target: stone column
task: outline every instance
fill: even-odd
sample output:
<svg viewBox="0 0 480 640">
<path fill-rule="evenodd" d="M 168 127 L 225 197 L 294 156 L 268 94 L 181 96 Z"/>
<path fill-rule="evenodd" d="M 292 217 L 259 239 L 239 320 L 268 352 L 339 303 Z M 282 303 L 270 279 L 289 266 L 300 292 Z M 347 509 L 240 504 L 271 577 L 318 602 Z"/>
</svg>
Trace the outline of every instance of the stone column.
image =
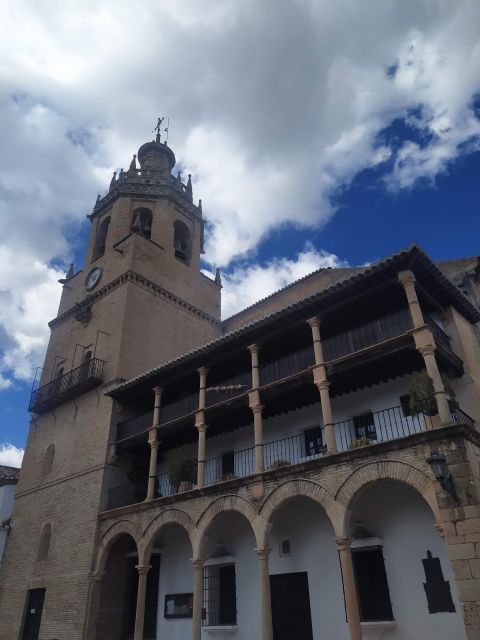
<svg viewBox="0 0 480 640">
<path fill-rule="evenodd" d="M 351 538 L 337 538 L 336 541 L 338 546 L 343 579 L 344 590 L 347 618 L 348 623 L 350 640 L 362 640 L 362 634 L 357 593 L 354 572 L 351 549 Z"/>
<path fill-rule="evenodd" d="M 155 397 L 153 421 L 152 427 L 149 431 L 148 441 L 150 446 L 150 452 L 149 475 L 146 501 L 152 500 L 155 496 L 155 488 L 157 459 L 159 443 L 157 439 L 157 431 L 160 421 L 160 412 L 161 404 L 162 388 L 158 386 L 154 388 Z"/>
<path fill-rule="evenodd" d="M 138 584 L 136 608 L 136 612 L 134 634 L 134 640 L 143 640 L 144 622 L 147 579 L 148 572 L 151 567 L 150 565 L 137 565 L 136 568 L 138 572 Z"/>
<path fill-rule="evenodd" d="M 264 461 L 263 428 L 262 412 L 263 406 L 261 405 L 259 388 L 260 384 L 259 371 L 259 348 L 257 344 L 253 344 L 247 347 L 251 354 L 252 372 L 252 388 L 249 394 L 249 406 L 253 413 L 254 427 L 255 464 L 255 473 L 261 473 L 264 471 Z"/>
<path fill-rule="evenodd" d="M 411 270 L 406 270 L 398 272 L 398 278 L 405 291 L 413 324 L 414 329 L 425 325 L 423 315 L 418 298 L 415 285 L 416 280 L 414 274 Z"/>
<path fill-rule="evenodd" d="M 206 446 L 206 432 L 207 426 L 205 422 L 206 392 L 207 375 L 208 371 L 205 367 L 200 367 L 198 371 L 200 377 L 199 396 L 199 405 L 198 410 L 195 415 L 195 425 L 198 431 L 198 442 L 197 465 L 197 488 L 202 488 L 205 484 L 205 468 Z"/>
<path fill-rule="evenodd" d="M 435 356 L 436 345 L 434 337 L 429 327 L 425 323 L 415 287 L 415 277 L 412 271 L 406 270 L 398 273 L 398 277 L 405 291 L 408 302 L 413 325 L 415 330 L 414 335 L 415 345 L 417 349 L 423 357 L 428 375 L 432 380 L 438 411 L 442 425 L 452 423 L 452 418 L 447 397 Z"/>
<path fill-rule="evenodd" d="M 203 566 L 204 562 L 203 559 L 197 559 L 192 561 L 193 565 L 193 603 L 192 626 L 192 636 L 193 640 L 201 640 L 202 611 L 203 609 Z"/>
<path fill-rule="evenodd" d="M 337 453 L 336 439 L 329 391 L 329 387 L 321 342 L 320 327 L 319 319 L 316 317 L 311 317 L 307 321 L 311 328 L 315 357 L 315 366 L 313 372 L 314 382 L 319 391 L 325 435 L 327 454 L 332 454 Z"/>
<path fill-rule="evenodd" d="M 268 561 L 270 549 L 256 549 L 259 562 L 260 593 L 261 603 L 261 617 L 262 631 L 261 640 L 273 640 L 272 616 L 271 605 L 270 583 L 269 566 Z"/>
</svg>

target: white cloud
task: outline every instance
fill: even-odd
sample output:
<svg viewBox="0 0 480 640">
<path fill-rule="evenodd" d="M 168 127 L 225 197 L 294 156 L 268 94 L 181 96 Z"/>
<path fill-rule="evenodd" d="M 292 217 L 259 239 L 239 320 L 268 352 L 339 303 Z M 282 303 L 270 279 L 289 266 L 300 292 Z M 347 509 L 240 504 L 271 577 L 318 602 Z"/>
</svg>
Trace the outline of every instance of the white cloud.
<svg viewBox="0 0 480 640">
<path fill-rule="evenodd" d="M 294 259 L 274 259 L 264 265 L 255 264 L 237 267 L 233 271 L 222 275 L 223 288 L 222 293 L 222 314 L 224 318 L 233 314 L 312 272 L 320 268 L 331 268 L 349 266 L 335 255 L 324 251 L 319 251 L 310 243 L 306 243 L 304 248 Z"/>
<path fill-rule="evenodd" d="M 259 240 L 283 224 L 320 228 L 334 215 L 336 195 L 363 169 L 383 165 L 390 171 L 385 177 L 386 189 L 412 188 L 420 178 L 433 182 L 457 156 L 479 148 L 480 127 L 471 102 L 480 89 L 479 1 L 405 0 L 401 2 L 304 0 L 157 1 L 147 0 L 141 3 L 96 2 L 66 3 L 61 0 L 21 0 L 0 5 L 0 117 L 3 126 L 0 164 L 0 247 L 7 260 L 20 259 L 20 271 L 9 270 L 0 287 L 8 308 L 0 311 L 1 386 L 8 385 L 12 375 L 24 380 L 40 360 L 46 337 L 45 320 L 54 314 L 59 291 L 53 284 L 58 274 L 49 264 L 68 263 L 80 228 L 98 193 L 106 189 L 112 168 L 127 166 L 133 152 L 149 137 L 158 112 L 170 115 L 170 142 L 182 166 L 193 173 L 195 197 L 203 197 L 205 214 L 210 223 L 206 259 L 224 268 L 236 257 L 254 256 Z M 416 136 L 395 145 L 379 135 L 397 118 L 407 120 Z M 226 313 L 233 306 L 225 293 Z M 40 287 L 41 299 L 33 293 Z"/>
<path fill-rule="evenodd" d="M 20 468 L 22 461 L 24 453 L 23 449 L 18 448 L 12 444 L 8 443 L 0 443 L 0 464 L 3 465 Z"/>
</svg>

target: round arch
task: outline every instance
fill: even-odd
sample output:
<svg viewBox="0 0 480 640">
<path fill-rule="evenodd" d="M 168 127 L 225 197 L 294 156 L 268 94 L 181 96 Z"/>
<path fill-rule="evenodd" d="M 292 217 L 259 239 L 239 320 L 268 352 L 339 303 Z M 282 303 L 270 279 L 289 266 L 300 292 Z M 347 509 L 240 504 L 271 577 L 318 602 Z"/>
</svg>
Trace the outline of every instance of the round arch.
<svg viewBox="0 0 480 640">
<path fill-rule="evenodd" d="M 254 534 L 257 546 L 259 548 L 261 528 L 260 519 L 257 509 L 246 499 L 236 495 L 226 495 L 218 498 L 207 507 L 198 519 L 192 542 L 193 544 L 194 558 L 199 558 L 203 556 L 204 548 L 208 531 L 215 519 L 223 513 L 232 512 L 236 512 L 244 516 L 249 523 Z"/>
<path fill-rule="evenodd" d="M 137 525 L 131 521 L 127 520 L 123 520 L 113 524 L 103 535 L 99 544 L 96 556 L 95 569 L 94 573 L 104 573 L 106 563 L 110 549 L 117 539 L 123 535 L 128 535 L 134 540 L 140 558 L 140 550 L 142 546 L 142 537 L 141 532 Z"/>
<path fill-rule="evenodd" d="M 416 490 L 428 504 L 433 512 L 436 523 L 442 523 L 436 498 L 434 482 L 425 473 L 416 467 L 404 462 L 392 460 L 384 460 L 375 462 L 366 463 L 352 472 L 338 489 L 335 498 L 338 503 L 344 506 L 344 518 L 341 529 L 341 536 L 346 535 L 351 508 L 358 494 L 374 483 L 384 480 L 392 480 L 406 484 Z"/>
<path fill-rule="evenodd" d="M 268 541 L 273 521 L 273 517 L 277 510 L 287 502 L 297 497 L 305 497 L 310 499 L 320 505 L 326 513 L 331 523 L 336 535 L 339 535 L 344 518 L 345 507 L 334 500 L 333 496 L 320 484 L 311 480 L 301 479 L 287 481 L 275 488 L 267 498 L 260 512 L 260 522 L 262 527 L 260 533 L 259 543 L 261 548 L 268 546 Z"/>
<path fill-rule="evenodd" d="M 144 531 L 143 538 L 143 544 L 139 549 L 139 564 L 148 565 L 152 551 L 154 546 L 155 540 L 161 529 L 170 524 L 176 524 L 180 526 L 186 531 L 193 549 L 193 543 L 192 539 L 194 532 L 194 523 L 188 514 L 184 511 L 180 509 L 168 509 L 157 516 L 147 527 Z"/>
</svg>

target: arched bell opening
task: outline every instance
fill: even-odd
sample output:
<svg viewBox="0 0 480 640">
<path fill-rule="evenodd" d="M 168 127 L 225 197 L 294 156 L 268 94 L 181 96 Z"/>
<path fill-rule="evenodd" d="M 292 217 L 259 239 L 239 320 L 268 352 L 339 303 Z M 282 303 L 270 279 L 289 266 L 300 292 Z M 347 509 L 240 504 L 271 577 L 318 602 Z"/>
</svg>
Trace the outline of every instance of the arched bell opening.
<svg viewBox="0 0 480 640">
<path fill-rule="evenodd" d="M 153 218 L 151 210 L 147 208 L 143 207 L 135 210 L 133 214 L 132 225 L 132 231 L 140 234 L 149 239 L 151 238 L 152 226 L 152 222 Z"/>
<path fill-rule="evenodd" d="M 182 221 L 178 220 L 174 222 L 174 249 L 175 257 L 188 265 L 190 264 L 192 252 L 192 242 L 190 230 L 188 228 Z"/>
</svg>

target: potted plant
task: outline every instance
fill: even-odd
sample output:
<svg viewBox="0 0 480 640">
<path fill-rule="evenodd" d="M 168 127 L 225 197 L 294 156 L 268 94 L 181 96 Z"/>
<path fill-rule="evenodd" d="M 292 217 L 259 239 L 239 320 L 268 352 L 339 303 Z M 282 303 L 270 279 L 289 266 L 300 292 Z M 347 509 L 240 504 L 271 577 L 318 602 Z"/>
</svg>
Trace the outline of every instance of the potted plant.
<svg viewBox="0 0 480 640">
<path fill-rule="evenodd" d="M 171 484 L 180 492 L 190 490 L 195 482 L 197 469 L 196 466 L 196 458 L 191 448 L 187 445 L 183 445 L 169 451 L 165 455 L 165 459 L 167 466 L 168 477 Z"/>
<path fill-rule="evenodd" d="M 438 415 L 438 411 L 432 379 L 429 376 L 426 370 L 416 373 L 412 380 L 409 389 L 409 407 L 411 415 L 423 414 L 425 421 L 425 429 L 429 429 L 440 426 L 441 423 Z M 458 407 L 454 391 L 448 378 L 442 376 L 442 381 L 448 398 L 451 411 Z"/>
<path fill-rule="evenodd" d="M 278 459 L 270 465 L 269 470 L 277 470 L 291 465 L 291 464 L 288 460 L 282 459 Z"/>
<path fill-rule="evenodd" d="M 371 444 L 371 442 L 368 438 L 364 437 L 362 437 L 352 441 L 349 447 L 349 449 L 354 449 L 369 445 Z"/>
</svg>

